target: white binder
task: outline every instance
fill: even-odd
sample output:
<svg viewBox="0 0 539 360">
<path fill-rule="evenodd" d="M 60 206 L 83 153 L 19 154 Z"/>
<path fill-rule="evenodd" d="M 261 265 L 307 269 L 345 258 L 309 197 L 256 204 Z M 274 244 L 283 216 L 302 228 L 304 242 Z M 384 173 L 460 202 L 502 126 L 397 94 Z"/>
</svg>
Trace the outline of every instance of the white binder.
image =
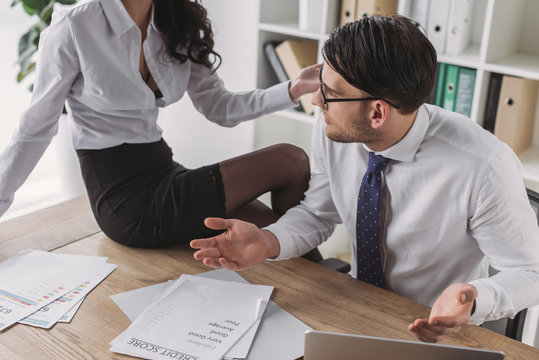
<svg viewBox="0 0 539 360">
<path fill-rule="evenodd" d="M 464 51 L 468 46 L 471 40 L 472 28 L 473 12 L 474 8 L 472 0 L 451 0 L 451 9 L 449 13 L 449 23 L 445 49 L 445 53 L 451 55 L 457 55 Z"/>
<path fill-rule="evenodd" d="M 439 55 L 445 52 L 445 48 L 447 33 L 449 12 L 451 5 L 451 1 L 445 0 L 430 0 L 429 9 L 429 14 L 427 31 L 427 35 Z"/>
<path fill-rule="evenodd" d="M 410 18 L 417 22 L 420 26 L 420 29 L 425 33 L 426 33 L 428 25 L 429 10 L 429 6 L 430 0 L 416 0 L 411 3 L 410 10 Z"/>
<path fill-rule="evenodd" d="M 321 18 L 320 13 L 323 6 L 323 0 L 299 0 L 299 28 L 302 30 L 314 32 L 319 33 L 321 32 Z"/>
</svg>

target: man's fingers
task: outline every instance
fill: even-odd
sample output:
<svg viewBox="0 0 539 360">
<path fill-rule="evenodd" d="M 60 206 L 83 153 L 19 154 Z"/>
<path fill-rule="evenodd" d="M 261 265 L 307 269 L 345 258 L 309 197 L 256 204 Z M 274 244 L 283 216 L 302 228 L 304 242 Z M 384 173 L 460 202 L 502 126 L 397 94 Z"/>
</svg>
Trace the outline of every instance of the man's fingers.
<svg viewBox="0 0 539 360">
<path fill-rule="evenodd" d="M 217 244 L 217 240 L 215 239 L 218 237 L 211 237 L 213 238 L 201 239 L 197 239 L 193 240 L 190 242 L 190 246 L 195 249 L 200 249 L 215 248 Z"/>
<path fill-rule="evenodd" d="M 194 259 L 199 260 L 206 258 L 214 258 L 219 259 L 217 258 L 221 257 L 221 252 L 216 248 L 204 248 L 204 249 L 196 251 L 194 254 Z"/>
<path fill-rule="evenodd" d="M 205 219 L 204 223 L 206 227 L 216 230 L 222 230 L 229 229 L 231 228 L 233 223 L 231 219 L 216 218 L 210 217 Z"/>
<path fill-rule="evenodd" d="M 430 325 L 424 328 L 425 329 L 437 335 L 442 336 L 458 332 L 459 329 L 460 331 L 460 327 L 450 327 L 438 326 Z"/>
<path fill-rule="evenodd" d="M 212 258 L 204 258 L 203 261 L 204 265 L 215 268 L 221 268 L 221 264 L 219 263 L 218 259 Z"/>
<path fill-rule="evenodd" d="M 439 326 L 448 328 L 459 327 L 466 324 L 460 324 L 455 317 L 443 317 L 439 316 L 441 317 L 434 317 L 430 318 L 428 324 L 433 326 Z"/>
<path fill-rule="evenodd" d="M 418 327 L 417 326 L 413 332 L 416 337 L 420 340 L 424 342 L 428 342 L 433 343 L 438 342 L 442 337 L 443 336 L 434 333 L 427 328 Z"/>
<path fill-rule="evenodd" d="M 410 325 L 413 325 L 415 327 L 423 327 L 429 324 L 427 319 L 418 318 Z"/>
<path fill-rule="evenodd" d="M 235 271 L 239 270 L 239 266 L 235 263 L 227 261 L 226 259 L 221 257 L 220 259 L 219 257 L 219 262 L 222 267 L 228 270 Z"/>
</svg>

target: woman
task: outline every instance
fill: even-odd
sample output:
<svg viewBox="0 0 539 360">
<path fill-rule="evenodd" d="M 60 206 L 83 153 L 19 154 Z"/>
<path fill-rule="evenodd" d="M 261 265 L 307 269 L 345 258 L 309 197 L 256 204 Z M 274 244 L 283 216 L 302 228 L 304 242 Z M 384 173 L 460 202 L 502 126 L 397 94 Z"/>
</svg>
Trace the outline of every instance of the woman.
<svg viewBox="0 0 539 360">
<path fill-rule="evenodd" d="M 65 102 L 69 116 L 73 142 L 78 155 L 91 206 L 97 221 L 104 233 L 114 240 L 130 246 L 161 247 L 212 234 L 202 223 L 206 216 L 237 217 L 263 226 L 273 222 L 288 209 L 301 200 L 310 176 L 308 159 L 302 151 L 290 145 L 279 145 L 202 168 L 189 170 L 172 161 L 172 152 L 161 137 L 161 130 L 156 123 L 158 109 L 179 100 L 187 91 L 196 108 L 210 120 L 224 126 L 233 126 L 242 121 L 294 105 L 301 94 L 315 91 L 317 87 L 317 66 L 306 68 L 293 82 L 280 84 L 268 89 L 237 93 L 228 92 L 214 70 L 220 57 L 213 49 L 213 33 L 205 10 L 196 0 L 87 0 L 65 9 L 55 11 L 51 25 L 42 33 L 38 55 L 35 86 L 30 107 L 23 115 L 11 142 L 0 157 L 0 216 L 5 212 L 13 200 L 14 194 L 32 170 L 57 131 L 57 122 Z M 257 201 L 257 196 L 272 190 L 272 210 Z"/>
</svg>

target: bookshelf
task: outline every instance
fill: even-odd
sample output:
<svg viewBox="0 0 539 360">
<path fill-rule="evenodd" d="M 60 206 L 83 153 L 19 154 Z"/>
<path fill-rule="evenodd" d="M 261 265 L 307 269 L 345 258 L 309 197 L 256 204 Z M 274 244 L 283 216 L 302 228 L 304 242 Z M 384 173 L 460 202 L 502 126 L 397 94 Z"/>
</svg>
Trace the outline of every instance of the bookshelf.
<svg viewBox="0 0 539 360">
<path fill-rule="evenodd" d="M 472 0 L 473 12 L 470 43 L 466 49 L 458 55 L 438 54 L 439 62 L 476 69 L 476 77 L 470 118 L 481 126 L 485 113 L 490 76 L 494 73 L 539 80 L 539 43 L 536 39 L 539 32 L 539 24 L 536 20 L 539 10 L 539 0 Z M 257 27 L 258 36 L 257 71 L 257 86 L 263 88 L 276 84 L 277 80 L 263 50 L 263 45 L 268 41 L 276 41 L 289 39 L 318 41 L 319 51 L 333 29 L 338 26 L 340 14 L 340 0 L 311 0 L 319 10 L 319 17 L 313 20 L 314 25 L 307 30 L 300 28 L 299 0 L 259 0 L 259 13 Z M 255 147 L 259 148 L 280 142 L 290 142 L 301 147 L 309 154 L 312 127 L 319 112 L 311 116 L 294 110 L 288 110 L 265 116 L 255 122 Z M 539 95 L 533 121 L 534 125 L 532 146 L 519 155 L 523 168 L 523 176 L 526 186 L 539 192 Z M 412 8 L 417 0 L 398 0 L 398 13 L 409 16 Z M 320 50 L 317 59 L 322 62 Z"/>
</svg>

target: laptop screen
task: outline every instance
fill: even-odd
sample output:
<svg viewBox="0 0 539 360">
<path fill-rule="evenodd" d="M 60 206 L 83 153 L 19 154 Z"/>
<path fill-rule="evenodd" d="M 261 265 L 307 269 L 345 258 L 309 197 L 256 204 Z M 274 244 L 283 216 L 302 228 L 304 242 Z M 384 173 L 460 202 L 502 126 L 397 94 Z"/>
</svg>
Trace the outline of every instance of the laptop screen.
<svg viewBox="0 0 539 360">
<path fill-rule="evenodd" d="M 307 331 L 305 335 L 305 351 L 304 360 L 326 360 L 330 359 L 349 360 L 365 359 L 376 360 L 396 359 L 401 360 L 484 360 L 504 360 L 504 353 L 497 351 L 441 344 L 435 344 L 413 341 L 356 335 L 316 331 Z"/>
</svg>

